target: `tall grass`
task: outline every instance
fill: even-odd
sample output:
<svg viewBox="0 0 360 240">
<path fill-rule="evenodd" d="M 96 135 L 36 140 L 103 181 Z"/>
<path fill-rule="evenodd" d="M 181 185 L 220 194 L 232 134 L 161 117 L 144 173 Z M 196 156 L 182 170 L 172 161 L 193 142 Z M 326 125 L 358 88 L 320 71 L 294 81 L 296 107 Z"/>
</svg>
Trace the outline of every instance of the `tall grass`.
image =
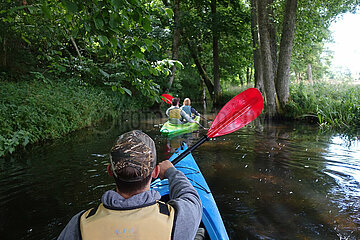
<svg viewBox="0 0 360 240">
<path fill-rule="evenodd" d="M 360 85 L 353 85 L 346 83 L 336 83 L 318 82 L 313 84 L 304 83 L 296 84 L 291 84 L 290 89 L 290 101 L 286 108 L 285 115 L 291 118 L 299 119 L 311 117 L 317 119 L 321 126 L 325 126 L 337 128 L 360 128 Z"/>
<path fill-rule="evenodd" d="M 104 91 L 96 88 L 80 86 L 76 84 L 57 82 L 46 82 L 45 81 L 23 81 L 16 83 L 12 82 L 0 81 L 0 88 L 0 156 L 13 152 L 17 147 L 26 145 L 40 140 L 57 138 L 72 131 L 88 126 L 103 118 L 105 113 L 113 113 L 114 111 L 112 98 L 107 95 Z"/>
</svg>

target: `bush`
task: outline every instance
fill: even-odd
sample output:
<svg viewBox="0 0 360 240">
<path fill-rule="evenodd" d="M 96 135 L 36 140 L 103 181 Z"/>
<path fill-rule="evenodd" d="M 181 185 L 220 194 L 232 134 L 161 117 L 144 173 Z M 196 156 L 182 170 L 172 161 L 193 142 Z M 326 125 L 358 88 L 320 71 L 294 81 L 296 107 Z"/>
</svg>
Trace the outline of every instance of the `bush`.
<svg viewBox="0 0 360 240">
<path fill-rule="evenodd" d="M 58 138 L 70 132 L 90 125 L 102 119 L 104 112 L 110 113 L 115 113 L 114 102 L 111 97 L 102 90 L 98 88 L 82 86 L 72 83 L 55 82 L 43 79 L 30 81 L 24 81 L 16 83 L 12 82 L 0 82 L 0 97 L 1 101 L 0 106 L 0 156 L 13 152 L 17 147 L 22 146 L 41 140 Z"/>
<path fill-rule="evenodd" d="M 339 128 L 358 128 L 360 123 L 360 87 L 356 85 L 352 85 L 344 83 L 338 83 L 336 84 L 324 82 L 316 82 L 318 83 L 311 84 L 303 83 L 290 85 L 290 93 L 291 99 L 289 103 L 286 107 L 285 113 L 287 117 L 298 119 L 300 118 L 311 117 L 316 118 L 319 123 L 323 126 L 327 126 Z"/>
</svg>

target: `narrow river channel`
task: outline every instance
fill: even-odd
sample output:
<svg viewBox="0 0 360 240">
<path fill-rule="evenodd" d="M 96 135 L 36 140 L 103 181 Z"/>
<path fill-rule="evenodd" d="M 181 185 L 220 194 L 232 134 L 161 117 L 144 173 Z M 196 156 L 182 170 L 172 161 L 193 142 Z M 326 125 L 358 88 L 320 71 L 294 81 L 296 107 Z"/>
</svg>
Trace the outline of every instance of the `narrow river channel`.
<svg viewBox="0 0 360 240">
<path fill-rule="evenodd" d="M 360 140 L 328 131 L 321 131 L 317 126 L 297 123 L 261 123 L 257 121 L 231 134 L 213 139 L 199 147 L 193 154 L 212 191 L 231 239 L 360 239 Z M 72 216 L 81 210 L 90 208 L 98 204 L 103 191 L 115 188 L 111 178 L 106 175 L 106 166 L 108 162 L 108 153 L 117 136 L 131 129 L 141 129 L 153 138 L 157 146 L 159 160 L 167 159 L 184 140 L 190 145 L 207 132 L 203 130 L 170 139 L 159 134 L 160 125 L 166 119 L 157 118 L 125 117 L 119 120 L 112 119 L 100 126 L 75 132 L 61 139 L 30 147 L 25 153 L 19 153 L 9 159 L 0 159 L 0 239 L 55 239 Z"/>
</svg>

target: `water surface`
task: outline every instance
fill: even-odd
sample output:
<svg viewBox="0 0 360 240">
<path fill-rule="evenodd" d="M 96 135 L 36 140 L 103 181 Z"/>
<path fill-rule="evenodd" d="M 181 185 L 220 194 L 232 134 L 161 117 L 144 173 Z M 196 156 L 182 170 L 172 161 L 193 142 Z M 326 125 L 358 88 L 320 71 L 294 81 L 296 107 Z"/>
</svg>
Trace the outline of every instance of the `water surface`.
<svg viewBox="0 0 360 240">
<path fill-rule="evenodd" d="M 359 140 L 335 133 L 321 131 L 317 126 L 294 123 L 261 123 L 257 121 L 233 133 L 213 139 L 205 143 L 193 153 L 213 193 L 231 239 L 360 239 L 360 141 Z M 117 136 L 131 129 L 141 129 L 153 138 L 157 147 L 159 160 L 168 158 L 183 140 L 190 145 L 207 132 L 203 130 L 170 139 L 159 134 L 160 124 L 165 121 L 152 113 L 146 116 L 139 114 L 119 119 L 112 119 L 101 125 L 74 133 L 58 140 L 30 147 L 27 151 L 7 159 L 0 159 L 0 231 L 1 239 L 55 239 L 72 216 L 81 210 L 97 205 L 103 192 L 115 188 L 111 178 L 107 176 L 108 153 Z"/>
</svg>

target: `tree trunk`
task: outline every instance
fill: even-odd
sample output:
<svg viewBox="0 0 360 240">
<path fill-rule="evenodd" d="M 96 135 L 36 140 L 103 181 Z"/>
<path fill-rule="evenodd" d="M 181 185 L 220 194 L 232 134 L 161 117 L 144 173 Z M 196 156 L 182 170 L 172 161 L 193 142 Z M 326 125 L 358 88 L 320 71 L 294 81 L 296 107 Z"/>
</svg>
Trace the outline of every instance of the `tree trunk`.
<svg viewBox="0 0 360 240">
<path fill-rule="evenodd" d="M 180 0 L 175 0 L 174 11 L 174 30 L 173 37 L 172 56 L 172 60 L 178 60 L 179 56 L 179 49 L 181 33 L 180 20 Z M 176 67 L 175 64 L 174 64 L 171 69 L 171 75 L 169 80 L 168 87 L 165 92 L 168 93 L 170 90 L 172 86 L 175 76 L 176 71 Z"/>
<path fill-rule="evenodd" d="M 213 96 L 214 90 L 214 86 L 202 65 L 201 64 L 200 60 L 197 55 L 196 51 L 192 46 L 189 40 L 187 39 L 184 40 L 187 42 L 188 48 L 196 66 L 199 73 L 207 88 L 212 100 L 214 100 L 214 94 Z"/>
<path fill-rule="evenodd" d="M 248 86 L 250 83 L 251 74 L 250 76 L 251 73 L 250 72 L 250 67 L 248 66 L 246 70 L 246 81 Z"/>
<path fill-rule="evenodd" d="M 200 82 L 201 82 L 202 95 L 203 109 L 204 114 L 205 114 L 207 109 L 206 98 L 206 89 L 204 85 L 204 82 L 201 78 Z"/>
<path fill-rule="evenodd" d="M 254 75 L 255 87 L 259 89 L 262 93 L 264 90 L 264 85 L 262 75 L 262 70 L 260 54 L 259 45 L 259 38 L 257 13 L 256 8 L 257 10 L 257 0 L 251 0 L 251 30 L 253 42 L 253 47 L 254 71 Z"/>
<path fill-rule="evenodd" d="M 272 68 L 274 75 L 275 76 L 276 76 L 277 66 L 278 61 L 277 54 L 277 42 L 276 35 L 275 24 L 273 20 L 273 11 L 271 5 L 274 1 L 275 0 L 268 0 L 267 10 L 268 22 L 267 26 L 268 28 L 270 40 L 270 44 L 272 61 Z"/>
<path fill-rule="evenodd" d="M 312 72 L 311 64 L 308 64 L 307 73 L 308 81 L 311 83 L 313 83 Z"/>
<path fill-rule="evenodd" d="M 219 40 L 218 29 L 217 24 L 218 26 L 216 11 L 216 0 L 211 0 L 211 10 L 213 18 L 212 21 L 212 26 L 213 46 L 213 76 L 214 82 L 214 105 L 217 106 L 220 104 L 221 91 L 220 80 L 219 56 L 219 48 L 218 44 Z"/>
<path fill-rule="evenodd" d="M 79 58 L 81 59 L 82 56 L 76 43 L 74 38 L 70 35 L 70 38 L 73 45 L 76 51 Z"/>
<path fill-rule="evenodd" d="M 287 0 L 286 3 L 283 23 L 283 27 L 281 40 L 280 45 L 279 61 L 277 73 L 276 88 L 277 93 L 281 108 L 287 104 L 289 97 L 289 75 L 291 60 L 291 54 L 294 34 L 295 30 L 296 16 L 297 4 L 297 0 Z"/>
<path fill-rule="evenodd" d="M 273 64 L 271 48 L 270 41 L 270 35 L 268 29 L 269 16 L 267 10 L 268 4 L 267 6 L 267 1 L 257 0 L 258 12 L 257 11 L 259 28 L 260 48 L 261 60 L 266 99 L 267 107 L 267 113 L 266 111 L 267 116 L 271 118 L 275 116 L 276 112 L 276 94 L 274 80 Z"/>
</svg>

